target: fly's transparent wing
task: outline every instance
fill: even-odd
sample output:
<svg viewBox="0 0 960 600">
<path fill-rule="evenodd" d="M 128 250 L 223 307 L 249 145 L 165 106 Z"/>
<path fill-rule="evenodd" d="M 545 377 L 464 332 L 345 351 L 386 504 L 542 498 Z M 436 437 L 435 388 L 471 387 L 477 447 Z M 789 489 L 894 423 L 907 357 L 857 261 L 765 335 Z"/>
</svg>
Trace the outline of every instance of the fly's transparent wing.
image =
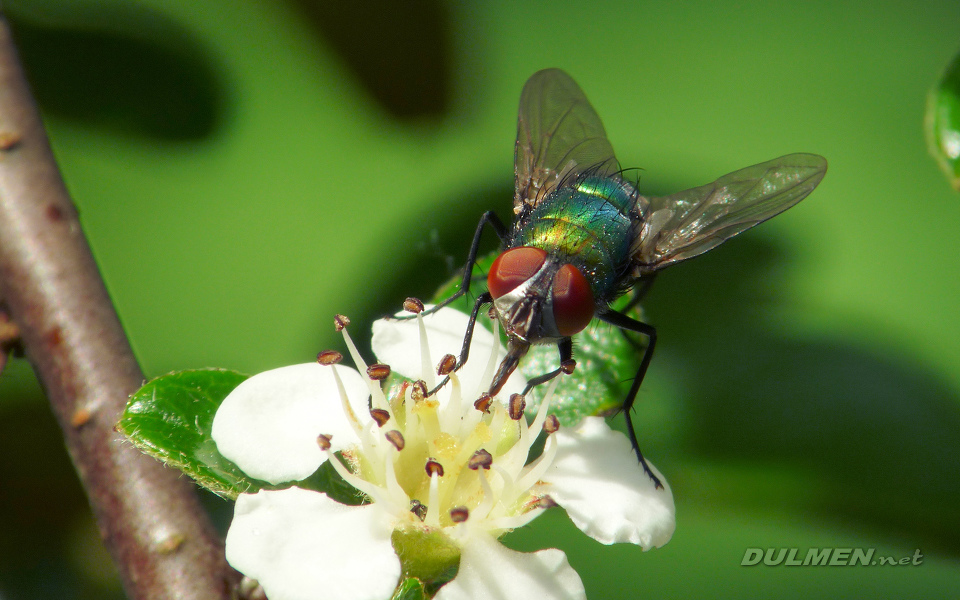
<svg viewBox="0 0 960 600">
<path fill-rule="evenodd" d="M 515 211 L 519 212 L 525 203 L 534 204 L 557 186 L 562 179 L 593 168 L 600 176 L 616 172 L 619 168 L 601 121 L 582 91 L 569 75 L 558 69 L 547 69 L 535 73 L 526 83 L 521 95 L 518 120 L 518 130 L 515 151 Z"/>
<path fill-rule="evenodd" d="M 728 174 L 710 184 L 662 197 L 640 198 L 637 206 L 643 217 L 643 227 L 631 252 L 641 274 L 648 273 L 708 251 L 730 238 L 792 207 L 812 192 L 826 174 L 827 162 L 822 156 L 799 153 L 785 156 Z"/>
</svg>

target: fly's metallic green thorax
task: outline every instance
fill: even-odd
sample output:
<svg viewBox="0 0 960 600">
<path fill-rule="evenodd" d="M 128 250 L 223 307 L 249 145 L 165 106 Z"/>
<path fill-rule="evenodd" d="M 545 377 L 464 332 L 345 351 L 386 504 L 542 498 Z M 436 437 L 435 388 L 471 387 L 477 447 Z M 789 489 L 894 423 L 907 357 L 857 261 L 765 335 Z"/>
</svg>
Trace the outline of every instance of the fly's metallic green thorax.
<svg viewBox="0 0 960 600">
<path fill-rule="evenodd" d="M 622 288 L 622 281 L 630 266 L 630 248 L 637 231 L 636 216 L 632 210 L 638 194 L 630 184 L 614 177 L 585 176 L 569 185 L 559 187 L 518 218 L 510 247 L 527 246 L 540 248 L 561 261 L 575 265 L 589 282 L 595 298 L 607 300 L 616 295 Z"/>
</svg>

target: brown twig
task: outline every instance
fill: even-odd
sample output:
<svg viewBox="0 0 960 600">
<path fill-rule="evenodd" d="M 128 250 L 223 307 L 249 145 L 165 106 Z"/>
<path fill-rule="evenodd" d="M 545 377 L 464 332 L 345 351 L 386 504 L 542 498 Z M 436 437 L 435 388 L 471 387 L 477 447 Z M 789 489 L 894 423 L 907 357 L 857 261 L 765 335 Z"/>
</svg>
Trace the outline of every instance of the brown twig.
<svg viewBox="0 0 960 600">
<path fill-rule="evenodd" d="M 126 444 L 113 429 L 129 396 L 144 380 L 106 291 L 51 152 L 34 103 L 22 73 L 6 21 L 0 13 L 0 293 L 19 332 L 24 349 L 46 391 L 107 546 L 119 568 L 128 595 L 141 600 L 230 598 L 238 578 L 224 561 L 222 544 L 202 509 L 188 480 Z"/>
</svg>

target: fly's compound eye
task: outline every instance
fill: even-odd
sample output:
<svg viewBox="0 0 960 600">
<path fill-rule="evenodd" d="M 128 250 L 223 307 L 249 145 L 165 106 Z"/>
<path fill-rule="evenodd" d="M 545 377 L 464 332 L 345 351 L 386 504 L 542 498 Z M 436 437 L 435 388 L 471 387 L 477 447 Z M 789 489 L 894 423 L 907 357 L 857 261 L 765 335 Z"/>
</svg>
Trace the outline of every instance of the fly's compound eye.
<svg viewBox="0 0 960 600">
<path fill-rule="evenodd" d="M 558 271 L 553 282 L 552 298 L 554 319 L 558 331 L 563 337 L 568 337 L 580 332 L 586 327 L 594 316 L 595 308 L 593 296 L 588 282 L 581 272 L 574 266 L 570 264 L 565 264 Z"/>
<path fill-rule="evenodd" d="M 540 270 L 546 258 L 546 252 L 542 249 L 530 247 L 516 247 L 505 251 L 498 256 L 491 266 L 488 275 L 488 289 L 493 298 L 496 299 L 510 292 L 531 278 Z"/>
</svg>

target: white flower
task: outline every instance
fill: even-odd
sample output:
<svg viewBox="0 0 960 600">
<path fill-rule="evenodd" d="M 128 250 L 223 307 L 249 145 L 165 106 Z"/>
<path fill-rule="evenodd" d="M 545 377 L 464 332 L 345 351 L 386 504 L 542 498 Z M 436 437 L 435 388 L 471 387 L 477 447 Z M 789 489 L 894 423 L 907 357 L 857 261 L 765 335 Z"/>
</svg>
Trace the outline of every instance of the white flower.
<svg viewBox="0 0 960 600">
<path fill-rule="evenodd" d="M 239 496 L 226 543 L 227 561 L 245 575 L 258 579 L 271 600 L 313 599 L 376 600 L 389 599 L 402 575 L 437 580 L 446 565 L 458 567 L 456 576 L 436 593 L 439 600 L 586 598 L 583 585 L 561 550 L 551 549 L 521 554 L 497 542 L 499 535 L 529 522 L 554 502 L 564 507 L 579 529 L 603 543 L 630 542 L 647 549 L 667 543 L 674 529 L 674 504 L 668 485 L 658 490 L 639 466 L 626 438 L 595 416 L 549 435 L 541 456 L 527 463 L 529 451 L 547 420 L 553 386 L 549 386 L 534 421 L 528 425 L 516 406 L 511 410 L 495 397 L 484 412 L 473 405 L 488 387 L 503 351 L 495 334 L 477 326 L 468 361 L 435 395 L 423 398 L 439 381 L 433 367 L 444 354 L 458 354 L 468 317 L 449 308 L 408 321 L 382 320 L 374 324 L 373 348 L 379 359 L 410 381 L 386 398 L 378 382 L 348 367 L 304 364 L 269 371 L 246 380 L 224 400 L 214 419 L 213 436 L 220 452 L 250 476 L 274 484 L 304 480 L 326 461 L 370 502 L 359 506 L 342 505 L 323 493 L 294 487 Z M 500 393 L 504 398 L 523 389 L 525 382 L 516 371 Z M 344 338 L 359 369 L 377 375 L 378 367 L 367 368 L 344 329 Z"/>
</svg>

